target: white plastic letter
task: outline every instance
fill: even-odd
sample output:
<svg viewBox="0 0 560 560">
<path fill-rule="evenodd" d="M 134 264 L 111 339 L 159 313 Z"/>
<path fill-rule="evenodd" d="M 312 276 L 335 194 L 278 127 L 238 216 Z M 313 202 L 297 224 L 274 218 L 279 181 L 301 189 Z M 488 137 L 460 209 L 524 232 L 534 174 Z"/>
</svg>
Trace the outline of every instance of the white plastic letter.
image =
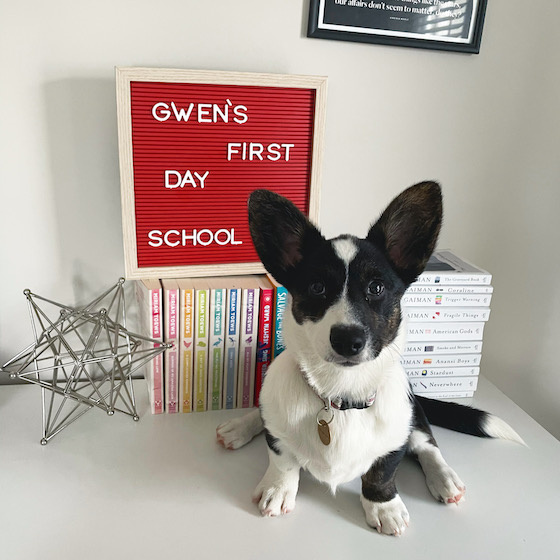
<svg viewBox="0 0 560 560">
<path fill-rule="evenodd" d="M 169 111 L 169 107 L 166 103 L 160 102 L 155 104 L 152 108 L 152 115 L 157 121 L 163 122 L 167 120 L 171 116 L 171 112 Z M 161 108 L 161 112 L 157 110 Z"/>
<path fill-rule="evenodd" d="M 187 234 L 186 230 L 182 230 L 182 245 L 185 246 L 187 245 L 187 240 L 191 240 L 193 245 L 197 245 L 196 238 L 197 231 L 198 230 L 194 229 L 191 235 L 187 235 Z"/>
<path fill-rule="evenodd" d="M 239 152 L 237 148 L 241 147 L 241 143 L 240 143 L 234 142 L 236 143 L 228 143 L 227 146 L 227 158 L 230 162 L 232 158 L 232 154 L 238 154 Z"/>
<path fill-rule="evenodd" d="M 263 161 L 262 153 L 264 149 L 264 148 L 263 144 L 259 143 L 255 143 L 251 142 L 249 148 L 249 159 L 251 162 L 254 158 L 255 155 L 259 160 Z"/>
<path fill-rule="evenodd" d="M 161 238 L 162 232 L 159 230 L 153 230 L 148 233 L 148 236 L 150 240 L 148 244 L 153 247 L 160 247 L 163 243 L 162 239 Z"/>
<path fill-rule="evenodd" d="M 282 147 L 285 148 L 286 153 L 285 154 L 285 160 L 288 161 L 289 161 L 289 152 L 290 148 L 296 146 L 293 144 L 281 144 Z"/>
<path fill-rule="evenodd" d="M 209 174 L 209 171 L 207 171 L 203 174 L 205 175 L 200 175 L 199 173 L 195 172 L 194 173 L 195 176 L 199 179 L 201 188 L 204 188 L 204 184 L 205 180 Z"/>
<path fill-rule="evenodd" d="M 268 147 L 268 153 L 267 158 L 272 161 L 276 161 L 280 159 L 281 155 L 280 150 L 280 145 L 277 143 L 271 143 Z"/>
<path fill-rule="evenodd" d="M 171 102 L 171 106 L 173 110 L 176 120 L 179 121 L 184 120 L 186 123 L 189 119 L 191 113 L 194 107 L 194 103 L 190 103 L 187 112 L 186 110 L 182 108 L 178 110 L 174 102 Z"/>
<path fill-rule="evenodd" d="M 200 245 L 206 246 L 212 243 L 214 239 L 213 233 L 208 229 L 203 229 L 198 232 L 197 236 L 197 240 Z M 208 240 L 204 241 L 200 238 L 203 234 L 208 235 Z"/>
<path fill-rule="evenodd" d="M 234 234 L 235 236 L 235 231 L 233 227 L 231 230 L 231 244 L 234 245 L 239 245 L 244 243 L 241 241 L 235 241 Z"/>
<path fill-rule="evenodd" d="M 172 189 L 176 188 L 180 186 L 181 179 L 181 175 L 180 172 L 173 170 L 166 170 L 165 173 L 165 188 Z M 175 175 L 177 182 L 173 184 L 170 181 L 171 175 Z"/>
<path fill-rule="evenodd" d="M 247 111 L 247 107 L 243 105 L 239 105 L 235 107 L 234 107 L 233 111 L 236 116 L 233 120 L 237 123 L 239 124 L 243 124 L 247 122 L 248 118 L 247 114 L 245 112 Z"/>
<path fill-rule="evenodd" d="M 219 245 L 222 246 L 229 244 L 231 239 L 231 234 L 229 230 L 225 229 L 219 229 L 219 230 L 215 232 L 214 237 L 215 242 Z M 225 234 L 225 238 L 222 240 L 218 239 L 220 234 Z"/>
<path fill-rule="evenodd" d="M 167 246 L 173 247 L 178 246 L 180 242 L 178 241 L 172 242 L 169 240 L 169 236 L 173 234 L 179 236 L 180 232 L 176 230 L 169 230 L 165 233 L 164 237 L 164 241 Z"/>
<path fill-rule="evenodd" d="M 212 108 L 212 104 L 198 104 L 198 123 L 211 123 L 212 121 L 211 113 L 210 112 Z"/>
<path fill-rule="evenodd" d="M 186 170 L 183 180 L 181 184 L 181 188 L 184 188 L 187 183 L 189 183 L 191 187 L 196 187 L 196 183 L 190 170 Z"/>
</svg>

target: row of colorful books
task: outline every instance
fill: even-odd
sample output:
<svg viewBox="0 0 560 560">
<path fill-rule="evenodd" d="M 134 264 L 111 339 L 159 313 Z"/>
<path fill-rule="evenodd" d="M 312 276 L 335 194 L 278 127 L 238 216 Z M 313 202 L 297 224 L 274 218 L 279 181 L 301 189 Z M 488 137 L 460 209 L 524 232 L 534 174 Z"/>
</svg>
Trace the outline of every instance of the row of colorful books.
<svg viewBox="0 0 560 560">
<path fill-rule="evenodd" d="M 284 349 L 281 328 L 285 306 L 287 302 L 287 291 L 282 286 L 276 285 L 266 276 L 249 275 L 240 277 L 223 277 L 168 280 L 147 279 L 136 282 L 137 300 L 142 311 L 140 321 L 143 333 L 156 341 L 173 344 L 171 348 L 148 364 L 145 376 L 147 381 L 152 413 L 157 414 L 253 407 L 257 405 L 262 380 L 272 359 Z"/>
<path fill-rule="evenodd" d="M 402 354 L 402 362 L 415 393 L 434 398 L 459 398 L 472 397 L 477 387 L 481 361 L 484 327 L 490 316 L 490 304 L 493 292 L 490 273 L 464 260 L 449 250 L 434 252 L 425 271 L 407 291 L 402 300 L 403 314 L 408 322 L 407 343 Z"/>
</svg>

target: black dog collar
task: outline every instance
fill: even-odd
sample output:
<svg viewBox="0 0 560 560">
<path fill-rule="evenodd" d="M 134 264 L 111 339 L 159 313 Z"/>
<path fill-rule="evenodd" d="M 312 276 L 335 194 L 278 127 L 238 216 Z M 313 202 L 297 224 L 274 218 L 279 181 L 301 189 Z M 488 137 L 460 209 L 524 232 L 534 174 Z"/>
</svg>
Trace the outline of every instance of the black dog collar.
<svg viewBox="0 0 560 560">
<path fill-rule="evenodd" d="M 353 409 L 359 410 L 369 408 L 375 403 L 376 397 L 376 391 L 365 401 L 353 401 L 340 397 L 336 397 L 329 399 L 322 397 L 312 385 L 307 378 L 305 371 L 301 370 L 304 379 L 308 385 L 316 395 L 324 404 L 324 410 L 329 411 L 327 410 L 333 409 L 343 411 Z"/>
<path fill-rule="evenodd" d="M 376 392 L 365 401 L 359 402 L 350 401 L 339 397 L 330 400 L 330 406 L 334 409 L 342 411 L 352 409 L 363 409 L 371 407 L 374 403 L 376 399 Z"/>
</svg>

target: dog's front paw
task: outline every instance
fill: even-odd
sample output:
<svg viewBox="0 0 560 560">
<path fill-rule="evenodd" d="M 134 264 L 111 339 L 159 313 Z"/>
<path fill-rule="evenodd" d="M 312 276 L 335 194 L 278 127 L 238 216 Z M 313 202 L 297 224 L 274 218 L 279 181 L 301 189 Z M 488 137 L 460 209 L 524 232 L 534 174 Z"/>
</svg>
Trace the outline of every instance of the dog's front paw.
<svg viewBox="0 0 560 560">
<path fill-rule="evenodd" d="M 298 480 L 294 480 L 290 477 L 279 478 L 275 480 L 270 480 L 266 474 L 253 493 L 253 502 L 258 504 L 259 509 L 262 515 L 266 517 L 275 517 L 289 513 L 294 509 L 298 487 Z"/>
<path fill-rule="evenodd" d="M 224 448 L 232 450 L 240 448 L 251 440 L 253 436 L 246 428 L 246 426 L 242 419 L 233 419 L 222 424 L 217 427 L 216 432 L 217 440 Z"/>
<path fill-rule="evenodd" d="M 397 494 L 394 498 L 386 502 L 373 502 L 361 496 L 361 500 L 366 516 L 366 522 L 380 533 L 389 535 L 400 536 L 405 530 L 409 523 L 409 515 L 406 507 L 400 497 Z"/>
<path fill-rule="evenodd" d="M 434 498 L 439 501 L 448 504 L 457 504 L 463 501 L 466 489 L 464 484 L 454 471 L 449 466 L 445 465 L 431 471 L 426 476 L 426 482 L 429 489 Z"/>
<path fill-rule="evenodd" d="M 232 450 L 237 449 L 248 443 L 254 437 L 264 428 L 258 408 L 241 417 L 230 420 L 218 426 L 216 430 L 217 441 L 225 448 Z"/>
</svg>

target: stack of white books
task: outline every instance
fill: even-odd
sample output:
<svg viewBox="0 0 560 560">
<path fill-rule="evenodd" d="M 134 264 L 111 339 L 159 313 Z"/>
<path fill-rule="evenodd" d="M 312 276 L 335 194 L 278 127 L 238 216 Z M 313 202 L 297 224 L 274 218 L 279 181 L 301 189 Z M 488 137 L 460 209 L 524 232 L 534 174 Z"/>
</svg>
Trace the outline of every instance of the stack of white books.
<svg viewBox="0 0 560 560">
<path fill-rule="evenodd" d="M 472 397 L 477 386 L 481 360 L 484 328 L 490 316 L 490 303 L 492 295 L 491 274 L 468 262 L 448 250 L 434 252 L 425 270 L 404 294 L 402 301 L 403 316 L 407 323 L 407 341 L 402 354 L 402 362 L 410 381 L 414 393 L 433 398 L 461 398 Z"/>
</svg>

